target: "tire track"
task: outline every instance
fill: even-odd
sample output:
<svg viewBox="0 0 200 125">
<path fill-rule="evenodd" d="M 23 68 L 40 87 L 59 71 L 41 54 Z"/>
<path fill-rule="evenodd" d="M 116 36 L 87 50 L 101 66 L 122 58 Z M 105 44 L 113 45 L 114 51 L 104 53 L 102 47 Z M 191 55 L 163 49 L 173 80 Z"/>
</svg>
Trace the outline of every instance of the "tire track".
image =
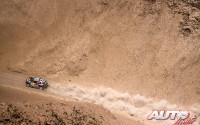
<svg viewBox="0 0 200 125">
<path fill-rule="evenodd" d="M 50 86 L 47 90 L 47 94 L 54 94 L 61 97 L 73 99 L 82 102 L 86 102 L 93 103 L 98 105 L 102 105 L 104 107 L 108 109 L 114 110 L 120 113 L 121 114 L 122 113 L 130 116 L 134 118 L 135 119 L 146 120 L 147 116 L 153 111 L 151 110 L 180 110 L 189 109 L 192 113 L 198 115 L 196 116 L 200 116 L 200 107 L 199 105 L 195 105 L 190 107 L 186 107 L 178 106 L 177 105 L 168 103 L 166 100 L 157 101 L 153 100 L 155 99 L 147 98 L 138 94 L 136 95 L 130 95 L 129 93 L 125 93 L 114 90 L 111 88 L 99 87 L 93 88 L 89 88 L 74 84 L 67 84 L 69 83 L 64 84 L 60 84 L 56 82 L 52 81 L 49 81 L 50 85 Z M 25 87 L 25 82 L 26 76 L 19 75 L 15 74 L 4 73 L 0 72 L 0 85 L 5 85 L 18 88 L 25 89 L 29 89 Z M 173 121 L 168 120 L 167 122 L 165 121 L 160 121 L 152 124 L 163 124 L 161 125 L 168 124 L 172 124 L 175 122 Z M 193 125 L 199 125 L 200 121 L 199 117 L 197 122 Z"/>
</svg>

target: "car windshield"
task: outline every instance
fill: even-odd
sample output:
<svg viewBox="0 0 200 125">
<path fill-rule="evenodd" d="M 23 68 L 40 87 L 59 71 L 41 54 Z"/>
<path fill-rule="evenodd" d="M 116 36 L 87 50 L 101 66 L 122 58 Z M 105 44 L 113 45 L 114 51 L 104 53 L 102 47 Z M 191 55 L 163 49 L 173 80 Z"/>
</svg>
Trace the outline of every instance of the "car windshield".
<svg viewBox="0 0 200 125">
<path fill-rule="evenodd" d="M 34 81 L 39 81 L 41 79 L 37 77 L 36 78 L 35 76 Z"/>
</svg>

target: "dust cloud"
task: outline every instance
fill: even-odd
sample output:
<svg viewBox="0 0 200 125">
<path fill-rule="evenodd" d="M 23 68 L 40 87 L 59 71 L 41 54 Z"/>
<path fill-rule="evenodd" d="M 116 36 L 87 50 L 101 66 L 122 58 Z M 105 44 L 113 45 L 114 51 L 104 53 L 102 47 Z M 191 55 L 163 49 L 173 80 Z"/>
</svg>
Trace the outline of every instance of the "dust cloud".
<svg viewBox="0 0 200 125">
<path fill-rule="evenodd" d="M 106 108 L 113 110 L 119 111 L 120 113 L 124 113 L 131 116 L 142 119 L 147 118 L 149 115 L 153 110 L 182 110 L 190 110 L 192 115 L 200 116 L 200 105 L 196 104 L 190 107 L 187 107 L 179 106 L 175 104 L 171 104 L 167 101 L 166 100 L 162 100 L 158 101 L 151 98 L 147 98 L 139 94 L 135 95 L 130 95 L 129 93 L 125 92 L 121 92 L 105 87 L 100 87 L 92 88 L 84 87 L 79 85 L 73 84 L 66 85 L 53 83 L 48 90 L 49 91 L 63 97 L 69 97 L 78 101 L 94 103 L 95 104 L 104 106 Z M 175 122 L 173 121 L 167 120 L 169 121 L 152 121 L 158 124 L 169 124 Z M 197 125 L 200 123 L 200 119 L 197 120 L 199 121 L 194 124 Z"/>
</svg>

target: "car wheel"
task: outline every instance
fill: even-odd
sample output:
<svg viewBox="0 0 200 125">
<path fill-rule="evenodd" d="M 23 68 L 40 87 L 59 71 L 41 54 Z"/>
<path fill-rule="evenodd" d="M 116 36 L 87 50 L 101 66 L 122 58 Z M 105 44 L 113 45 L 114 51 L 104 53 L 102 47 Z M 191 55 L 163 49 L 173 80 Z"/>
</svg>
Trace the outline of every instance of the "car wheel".
<svg viewBox="0 0 200 125">
<path fill-rule="evenodd" d="M 41 88 L 40 86 L 40 90 L 44 90 L 44 89 L 43 85 Z"/>
<path fill-rule="evenodd" d="M 45 85 L 45 89 L 47 89 L 48 85 Z"/>
<path fill-rule="evenodd" d="M 31 87 L 29 86 L 31 85 L 26 83 L 26 87 Z"/>
</svg>

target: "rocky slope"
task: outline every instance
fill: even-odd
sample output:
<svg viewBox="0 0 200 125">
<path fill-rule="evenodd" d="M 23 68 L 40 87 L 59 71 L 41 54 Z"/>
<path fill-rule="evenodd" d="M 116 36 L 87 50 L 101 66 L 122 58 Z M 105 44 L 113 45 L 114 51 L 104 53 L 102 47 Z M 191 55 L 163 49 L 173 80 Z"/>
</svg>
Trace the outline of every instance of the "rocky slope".
<svg viewBox="0 0 200 125">
<path fill-rule="evenodd" d="M 187 104 L 200 103 L 200 97 L 199 93 L 200 89 L 200 28 L 200 12 L 198 0 L 124 0 L 65 0 L 55 1 L 43 0 L 39 1 L 35 0 L 31 1 L 21 0 L 8 0 L 6 1 L 0 0 L 0 59 L 0 68 L 27 74 L 46 76 L 64 81 L 68 81 L 80 82 L 80 84 L 98 85 L 102 85 L 111 87 L 132 93 L 139 93 L 146 96 L 162 99 L 167 99 L 173 102 Z"/>
<path fill-rule="evenodd" d="M 44 92 L 42 95 L 41 92 L 35 93 L 37 92 L 28 91 L 28 92 L 15 89 L 11 88 L 5 87 L 0 86 L 0 124 L 7 125 L 64 125 L 110 125 L 114 124 L 121 125 L 143 125 L 140 122 L 128 119 L 121 116 L 115 115 L 108 110 L 100 106 L 95 105 L 90 103 L 76 102 L 61 100 L 57 98 L 47 97 Z"/>
</svg>

